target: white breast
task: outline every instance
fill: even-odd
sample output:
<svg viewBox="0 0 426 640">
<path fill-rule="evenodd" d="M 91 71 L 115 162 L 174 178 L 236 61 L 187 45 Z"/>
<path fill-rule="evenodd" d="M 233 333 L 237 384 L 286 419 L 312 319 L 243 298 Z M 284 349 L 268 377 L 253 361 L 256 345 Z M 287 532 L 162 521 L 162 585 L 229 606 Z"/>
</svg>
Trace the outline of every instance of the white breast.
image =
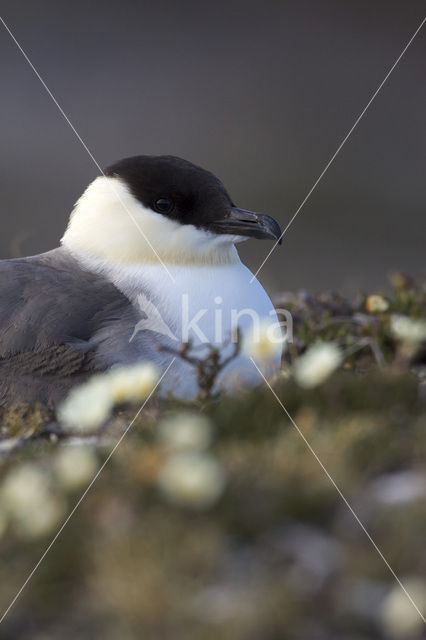
<svg viewBox="0 0 426 640">
<path fill-rule="evenodd" d="M 243 336 L 253 329 L 256 322 L 264 328 L 267 324 L 276 325 L 278 320 L 270 298 L 256 278 L 250 285 L 252 273 L 239 261 L 228 265 L 185 265 L 167 264 L 169 274 L 161 264 L 129 265 L 120 265 L 108 274 L 113 283 L 126 294 L 138 308 L 153 319 L 153 330 L 157 325 L 164 336 L 168 328 L 177 339 L 174 343 L 177 349 L 182 341 L 189 341 L 201 357 L 209 349 L 206 343 L 220 347 L 223 357 L 232 351 L 231 338 L 236 325 L 241 329 Z M 249 358 L 242 353 L 225 370 L 218 381 L 222 386 L 252 384 L 261 380 L 258 372 Z M 177 361 L 170 372 L 164 381 L 163 388 L 180 395 L 192 396 L 196 390 L 195 374 L 182 361 Z M 275 360 L 268 368 L 268 373 L 279 368 L 281 354 L 277 352 Z M 146 321 L 142 326 L 146 330 Z"/>
<path fill-rule="evenodd" d="M 134 197 L 126 184 L 118 178 L 101 176 L 91 183 L 77 203 L 62 241 L 63 246 L 86 268 L 103 275 L 115 284 L 141 312 L 141 323 L 136 323 L 135 331 L 153 332 L 153 342 L 159 338 L 178 348 L 181 341 L 191 341 L 201 357 L 208 349 L 205 342 L 222 347 L 224 357 L 233 349 L 229 343 L 233 327 L 237 324 L 244 334 L 252 329 L 254 321 L 262 325 L 279 323 L 270 299 L 258 281 L 250 282 L 252 274 L 240 261 L 234 243 L 244 239 L 223 234 L 215 234 L 189 224 L 183 225 L 146 207 Z M 192 396 L 197 388 L 193 369 L 178 359 L 164 380 L 163 387 L 185 396 Z M 259 381 L 259 374 L 250 359 L 241 354 L 224 372 L 220 382 L 228 387 L 236 377 L 237 383 Z M 142 340 L 133 340 L 134 347 L 144 357 Z M 147 314 L 153 316 L 151 326 L 145 322 Z M 280 357 L 278 353 L 274 366 L 278 369 Z M 176 336 L 175 342 L 170 337 L 171 333 Z"/>
</svg>

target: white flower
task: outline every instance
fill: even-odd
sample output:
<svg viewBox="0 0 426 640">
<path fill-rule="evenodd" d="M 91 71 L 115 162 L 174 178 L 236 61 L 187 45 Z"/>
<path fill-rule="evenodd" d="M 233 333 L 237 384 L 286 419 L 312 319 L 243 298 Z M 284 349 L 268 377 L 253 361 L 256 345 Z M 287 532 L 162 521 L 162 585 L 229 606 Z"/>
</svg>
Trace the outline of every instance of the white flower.
<svg viewBox="0 0 426 640">
<path fill-rule="evenodd" d="M 210 420 L 203 414 L 187 411 L 183 411 L 170 416 L 165 417 L 159 424 L 157 433 L 160 440 L 166 448 L 179 451 L 197 451 L 205 450 L 210 445 L 212 437 L 212 432 Z"/>
<path fill-rule="evenodd" d="M 82 385 L 73 388 L 63 403 L 58 408 L 57 416 L 60 423 L 71 430 L 83 431 L 90 431 L 100 426 L 109 417 L 113 404 L 110 385 L 105 375 L 98 375 L 92 377 L 89 381 Z"/>
<path fill-rule="evenodd" d="M 225 486 L 225 475 L 221 464 L 211 456 L 205 454 L 185 453 L 176 453 L 167 459 L 157 479 L 158 487 L 168 501 L 177 505 L 200 510 L 206 509 L 213 505 L 221 496 Z"/>
<path fill-rule="evenodd" d="M 257 361 L 264 362 L 269 362 L 275 359 L 280 358 L 283 346 L 285 340 L 281 332 L 279 325 L 275 325 L 268 321 L 264 321 L 258 326 L 254 322 L 252 328 L 243 337 L 242 348 L 246 355 Z"/>
<path fill-rule="evenodd" d="M 111 386 L 111 391 L 114 403 L 136 402 L 144 398 L 154 389 L 159 377 L 158 369 L 152 363 L 138 363 L 138 364 L 122 367 L 118 367 L 111 370 L 108 375 L 108 379 Z"/>
<path fill-rule="evenodd" d="M 41 537 L 55 530 L 59 526 L 64 515 L 66 506 L 62 497 L 54 494 L 48 494 L 38 508 L 34 506 L 27 511 L 19 514 L 15 514 L 14 525 L 16 532 L 23 538 L 28 539 Z"/>
<path fill-rule="evenodd" d="M 31 507 L 35 503 L 45 496 L 49 489 L 48 480 L 46 474 L 39 469 L 35 464 L 27 463 L 11 470 L 6 476 L 1 489 L 1 498 L 3 506 L 9 511 L 16 511 L 24 510 Z"/>
<path fill-rule="evenodd" d="M 24 538 L 38 537 L 48 533 L 57 526 L 64 513 L 65 507 L 64 500 L 50 489 L 47 475 L 34 464 L 26 463 L 8 473 L 0 490 L 0 497 L 3 508 L 9 516 L 16 531 Z"/>
<path fill-rule="evenodd" d="M 58 453 L 54 461 L 54 469 L 55 475 L 58 481 L 63 488 L 71 491 L 89 483 L 93 478 L 98 468 L 98 461 L 92 449 L 87 447 L 79 446 L 64 446 Z"/>
<path fill-rule="evenodd" d="M 312 346 L 300 357 L 296 361 L 294 365 L 294 375 L 296 380 L 299 385 L 305 388 L 311 388 L 320 384 L 326 380 L 341 363 L 343 359 L 341 352 L 337 346 L 333 343 L 318 342 Z"/>
<path fill-rule="evenodd" d="M 147 396 L 153 389 L 158 380 L 158 371 L 151 363 L 139 363 L 124 367 L 118 367 L 102 374 L 95 375 L 85 383 L 71 390 L 67 398 L 58 408 L 58 420 L 67 428 L 79 431 L 90 431 L 100 426 L 110 415 L 114 404 L 137 401 Z"/>
<path fill-rule="evenodd" d="M 386 633 L 393 638 L 410 638 L 419 637 L 424 624 L 423 620 L 407 596 L 398 584 L 395 584 L 385 599 L 381 606 L 380 617 L 382 625 Z M 410 596 L 423 615 L 426 615 L 426 581 L 415 577 L 403 579 L 402 582 Z"/>
<path fill-rule="evenodd" d="M 391 318 L 391 330 L 395 337 L 397 339 L 403 342 L 416 345 L 426 340 L 426 321 L 418 319 L 413 319 L 409 317 L 401 315 L 393 315 Z"/>
<path fill-rule="evenodd" d="M 382 295 L 378 294 L 372 294 L 367 297 L 365 304 L 366 310 L 371 313 L 378 313 L 386 311 L 389 307 L 389 303 Z"/>
</svg>

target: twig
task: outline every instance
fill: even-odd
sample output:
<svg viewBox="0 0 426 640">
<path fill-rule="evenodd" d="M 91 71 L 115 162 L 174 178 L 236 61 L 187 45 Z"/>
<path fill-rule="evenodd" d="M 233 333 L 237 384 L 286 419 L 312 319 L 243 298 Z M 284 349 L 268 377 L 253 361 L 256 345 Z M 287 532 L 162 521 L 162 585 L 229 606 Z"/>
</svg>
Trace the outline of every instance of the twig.
<svg viewBox="0 0 426 640">
<path fill-rule="evenodd" d="M 223 359 L 222 358 L 220 349 L 211 345 L 207 345 L 210 351 L 203 358 L 195 356 L 193 352 L 201 347 L 204 349 L 206 345 L 198 345 L 194 348 L 190 342 L 184 343 L 177 349 L 164 345 L 158 345 L 158 350 L 169 353 L 177 357 L 191 365 L 196 369 L 198 388 L 197 401 L 202 402 L 215 399 L 219 396 L 219 392 L 214 390 L 215 384 L 218 376 L 227 365 L 238 356 L 241 346 L 241 332 L 237 328 L 236 335 L 236 340 L 232 342 L 234 346 L 232 353 L 227 357 Z M 228 346 L 225 343 L 224 347 Z"/>
</svg>

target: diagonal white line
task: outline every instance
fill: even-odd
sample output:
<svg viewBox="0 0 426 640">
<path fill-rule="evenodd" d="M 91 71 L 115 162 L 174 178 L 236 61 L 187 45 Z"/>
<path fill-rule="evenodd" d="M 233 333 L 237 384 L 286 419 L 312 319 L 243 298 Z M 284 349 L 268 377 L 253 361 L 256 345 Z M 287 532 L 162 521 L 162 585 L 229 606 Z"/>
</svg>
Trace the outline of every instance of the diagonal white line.
<svg viewBox="0 0 426 640">
<path fill-rule="evenodd" d="M 402 58 L 414 40 L 426 21 L 426 16 L 420 24 L 398 57 L 395 61 L 374 93 L 358 117 L 353 125 L 345 136 L 317 179 L 300 205 L 286 226 L 280 237 L 275 243 L 249 282 L 252 283 L 255 279 L 292 224 L 299 213 L 304 206 L 319 183 L 332 164 L 343 147 L 365 114 Z"/>
<path fill-rule="evenodd" d="M 121 443 L 147 403 L 165 376 L 176 359 L 174 356 L 164 372 L 159 379 L 157 383 L 148 396 L 111 451 L 71 511 L 49 544 L 46 549 L 9 605 L 0 618 L 0 624 L 1 624 L 41 564 L 80 505 L 86 496 Z"/>
<path fill-rule="evenodd" d="M 328 471 L 313 448 L 284 405 L 274 390 L 257 365 L 252 357 L 250 357 L 253 364 L 259 373 L 299 435 L 303 440 L 307 447 L 318 463 L 348 509 L 367 537 L 404 593 L 423 621 L 426 626 L 426 619 L 401 581 L 364 525 L 337 484 Z"/>
<path fill-rule="evenodd" d="M 0 21 L 21 53 L 44 88 L 77 138 L 101 174 L 105 177 L 105 173 L 92 153 L 59 103 L 26 53 L 2 17 L 0 15 Z M 173 283 L 176 283 L 174 278 L 165 264 L 162 260 L 144 232 L 124 202 L 115 188 L 111 185 L 112 190 L 127 213 L 151 249 L 170 277 Z"/>
</svg>

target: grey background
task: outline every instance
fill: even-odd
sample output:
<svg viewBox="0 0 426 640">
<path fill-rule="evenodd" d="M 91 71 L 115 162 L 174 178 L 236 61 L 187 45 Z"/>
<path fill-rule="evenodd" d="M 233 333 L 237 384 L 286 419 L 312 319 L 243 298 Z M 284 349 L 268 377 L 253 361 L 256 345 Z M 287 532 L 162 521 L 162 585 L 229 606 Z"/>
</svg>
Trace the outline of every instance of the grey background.
<svg viewBox="0 0 426 640">
<path fill-rule="evenodd" d="M 172 153 L 190 159 L 218 174 L 239 206 L 270 213 L 286 225 L 426 13 L 424 2 L 261 1 L 225 2 L 54 2 L 41 0 L 36 2 L 1 2 L 2 15 L 102 167 L 127 155 Z M 426 26 L 419 35 L 292 226 L 262 272 L 261 279 L 271 290 L 304 288 L 316 291 L 337 288 L 348 294 L 360 289 L 385 288 L 389 271 L 397 267 L 417 277 L 424 277 L 425 185 L 425 118 L 426 96 L 425 68 Z M 0 26 L 0 139 L 1 258 L 36 253 L 57 246 L 73 203 L 98 171 L 6 32 Z M 270 243 L 250 241 L 240 250 L 244 259 L 254 271 L 271 247 Z"/>
</svg>

